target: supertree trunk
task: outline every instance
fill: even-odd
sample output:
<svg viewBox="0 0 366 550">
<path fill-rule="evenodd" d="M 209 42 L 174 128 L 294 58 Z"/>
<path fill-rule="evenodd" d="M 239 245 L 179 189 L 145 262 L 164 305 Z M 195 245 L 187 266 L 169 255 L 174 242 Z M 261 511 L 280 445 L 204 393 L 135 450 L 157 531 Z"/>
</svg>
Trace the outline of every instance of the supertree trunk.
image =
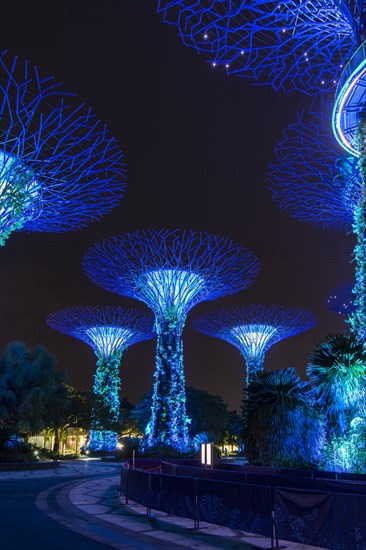
<svg viewBox="0 0 366 550">
<path fill-rule="evenodd" d="M 155 445 L 171 445 L 180 450 L 184 450 L 189 446 L 188 425 L 189 420 L 186 414 L 185 382 L 183 362 L 182 323 L 173 318 L 156 321 L 157 336 L 156 367 L 154 378 L 152 409 L 152 414 L 147 429 L 147 443 L 149 447 Z"/>
<path fill-rule="evenodd" d="M 250 384 L 257 375 L 257 374 L 263 370 L 264 354 L 263 356 L 257 357 L 253 357 L 249 358 L 244 356 L 246 363 L 246 388 Z"/>
<path fill-rule="evenodd" d="M 98 451 L 104 450 L 109 451 L 115 451 L 117 444 L 118 434 L 116 427 L 118 423 L 120 403 L 119 394 L 121 386 L 119 374 L 119 369 L 122 353 L 116 352 L 108 356 L 100 356 L 97 362 L 97 369 L 94 378 L 94 392 L 97 398 L 98 405 L 94 409 L 92 414 L 91 431 L 90 429 L 88 448 Z"/>
<path fill-rule="evenodd" d="M 349 317 L 349 321 L 351 325 L 351 330 L 361 338 L 364 338 L 366 334 L 366 117 L 360 117 L 358 132 L 358 138 L 360 154 L 360 169 L 362 180 L 362 190 L 361 197 L 354 211 L 354 216 L 353 231 L 356 235 L 357 241 L 354 251 L 355 271 L 355 284 L 353 291 L 355 298 L 354 302 L 355 310 Z"/>
</svg>

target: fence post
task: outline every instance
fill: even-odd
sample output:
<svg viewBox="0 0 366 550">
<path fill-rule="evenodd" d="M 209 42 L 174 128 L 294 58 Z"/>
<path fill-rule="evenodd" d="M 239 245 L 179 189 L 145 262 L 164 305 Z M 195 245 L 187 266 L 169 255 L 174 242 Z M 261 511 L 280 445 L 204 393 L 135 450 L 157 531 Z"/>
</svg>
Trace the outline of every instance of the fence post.
<svg viewBox="0 0 366 550">
<path fill-rule="evenodd" d="M 148 517 L 152 516 L 151 515 L 151 495 L 152 491 L 151 482 L 151 473 L 152 472 L 148 473 L 148 479 L 147 498 L 147 510 L 146 512 Z"/>
<path fill-rule="evenodd" d="M 198 480 L 196 477 L 194 486 L 195 488 L 195 494 L 194 498 L 195 502 L 194 524 L 194 529 L 199 529 L 199 519 L 198 500 Z"/>
</svg>

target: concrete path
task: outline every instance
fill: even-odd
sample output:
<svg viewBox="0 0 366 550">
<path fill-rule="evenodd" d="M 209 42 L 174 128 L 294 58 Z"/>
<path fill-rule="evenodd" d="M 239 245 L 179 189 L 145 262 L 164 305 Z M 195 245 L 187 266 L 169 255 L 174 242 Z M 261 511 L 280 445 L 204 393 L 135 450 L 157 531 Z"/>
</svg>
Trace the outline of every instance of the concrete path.
<svg viewBox="0 0 366 550">
<path fill-rule="evenodd" d="M 90 460 L 64 462 L 57 469 L 42 471 L 0 472 L 0 480 L 11 479 L 52 479 L 52 485 L 36 494 L 35 504 L 39 511 L 50 519 L 56 521 L 58 525 L 74 532 L 77 537 L 81 535 L 100 543 L 101 547 L 125 550 L 157 550 L 161 549 L 174 550 L 215 550 L 219 549 L 232 550 L 267 549 L 271 548 L 270 540 L 263 537 L 202 522 L 199 530 L 193 530 L 193 520 L 178 518 L 153 509 L 151 517 L 146 516 L 146 508 L 134 503 L 124 504 L 125 499 L 119 495 L 119 466 L 112 463 L 104 463 Z M 290 550 L 315 550 L 316 547 L 280 541 L 280 547 Z M 68 550 L 78 549 L 68 542 L 67 546 Z M 55 478 L 60 478 L 60 483 L 55 484 Z"/>
</svg>

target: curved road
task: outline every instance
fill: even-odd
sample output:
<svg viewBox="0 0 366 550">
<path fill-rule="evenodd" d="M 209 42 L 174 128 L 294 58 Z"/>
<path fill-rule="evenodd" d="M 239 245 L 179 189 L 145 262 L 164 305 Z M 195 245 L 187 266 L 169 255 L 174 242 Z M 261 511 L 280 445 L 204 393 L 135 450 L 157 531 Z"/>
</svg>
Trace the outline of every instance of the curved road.
<svg viewBox="0 0 366 550">
<path fill-rule="evenodd" d="M 100 538 L 112 536 L 110 532 L 104 530 L 101 522 L 84 513 L 71 504 L 67 497 L 73 484 L 77 485 L 86 480 L 100 480 L 106 477 L 116 476 L 117 484 L 120 466 L 91 460 L 63 462 L 58 468 L 50 470 L 6 472 L 0 472 L 0 550 L 104 550 L 112 547 L 107 542 L 103 543 L 78 533 L 74 529 L 89 532 L 90 536 Z M 167 546 L 151 543 L 141 540 L 145 538 L 138 533 L 127 532 L 124 534 L 119 531 L 115 536 L 119 548 L 149 550 L 158 550 Z M 69 522 L 71 529 L 67 528 Z"/>
</svg>

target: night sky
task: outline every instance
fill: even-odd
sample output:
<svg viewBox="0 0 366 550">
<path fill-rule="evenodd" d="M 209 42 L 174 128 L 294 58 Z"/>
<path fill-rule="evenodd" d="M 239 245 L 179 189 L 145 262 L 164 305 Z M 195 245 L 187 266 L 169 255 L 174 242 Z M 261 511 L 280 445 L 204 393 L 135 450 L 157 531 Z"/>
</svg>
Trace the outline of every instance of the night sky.
<svg viewBox="0 0 366 550">
<path fill-rule="evenodd" d="M 261 274 L 256 283 L 242 293 L 212 302 L 199 303 L 189 314 L 184 332 L 186 383 L 222 396 L 232 409 L 239 406 L 245 377 L 244 361 L 234 346 L 192 331 L 189 321 L 196 315 L 225 305 L 269 302 L 308 308 L 319 317 L 319 326 L 299 336 L 277 343 L 266 355 L 265 368 L 275 369 L 295 366 L 304 378 L 307 359 L 313 348 L 330 331 L 345 330 L 343 319 L 323 306 L 324 297 L 330 289 L 354 276 L 350 260 L 354 237 L 338 232 L 319 229 L 293 219 L 274 204 L 266 179 L 267 163 L 273 159 L 273 149 L 283 130 L 310 101 L 305 95 L 274 93 L 270 87 L 253 86 L 249 80 L 227 76 L 223 68 L 212 69 L 198 53 L 182 44 L 175 27 L 163 23 L 153 0 L 23 1 L 1 3 L 1 49 L 37 65 L 41 76 L 54 76 L 70 91 L 76 91 L 81 102 L 85 102 L 106 123 L 124 151 L 128 174 L 127 191 L 121 204 L 108 215 L 83 230 L 61 234 L 19 233 L 12 236 L 0 253 L 1 347 L 15 339 L 46 346 L 58 359 L 59 367 L 67 370 L 69 384 L 91 390 L 95 363 L 93 351 L 84 343 L 47 328 L 43 319 L 54 310 L 77 305 L 120 305 L 146 309 L 143 303 L 111 294 L 94 285 L 82 272 L 81 256 L 93 243 L 120 233 L 149 227 L 184 228 L 224 235 L 251 248 L 261 260 Z M 121 370 L 123 393 L 134 403 L 152 386 L 155 340 L 134 345 L 123 355 Z"/>
</svg>

